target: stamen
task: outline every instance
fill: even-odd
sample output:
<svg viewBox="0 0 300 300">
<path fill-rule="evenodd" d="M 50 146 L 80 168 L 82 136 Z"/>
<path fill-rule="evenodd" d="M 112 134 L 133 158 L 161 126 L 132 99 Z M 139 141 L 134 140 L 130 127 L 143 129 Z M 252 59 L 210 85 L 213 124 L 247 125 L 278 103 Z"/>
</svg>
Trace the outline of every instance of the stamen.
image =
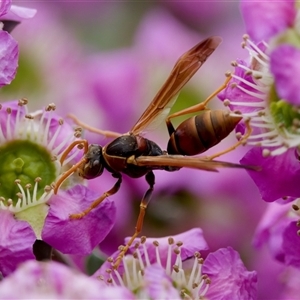
<svg viewBox="0 0 300 300">
<path fill-rule="evenodd" d="M 7 108 L 6 111 L 7 112 L 6 127 L 7 139 L 10 140 L 12 139 L 12 135 L 11 122 L 11 108 Z"/>
</svg>

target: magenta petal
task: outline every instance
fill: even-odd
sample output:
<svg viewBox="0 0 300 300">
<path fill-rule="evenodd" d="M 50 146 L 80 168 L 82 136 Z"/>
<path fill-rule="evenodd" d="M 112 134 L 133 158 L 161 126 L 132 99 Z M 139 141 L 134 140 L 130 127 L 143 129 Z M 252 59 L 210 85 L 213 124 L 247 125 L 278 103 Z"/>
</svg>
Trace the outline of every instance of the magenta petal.
<svg viewBox="0 0 300 300">
<path fill-rule="evenodd" d="M 279 96 L 283 99 L 294 105 L 300 106 L 300 89 L 299 85 L 300 71 L 300 64 L 299 66 L 300 58 L 300 50 L 290 45 L 281 45 L 276 48 L 270 55 L 270 65 L 271 71 L 274 75 L 275 79 L 275 84 L 276 90 Z"/>
<path fill-rule="evenodd" d="M 95 247 L 97 245 L 104 239 L 114 225 L 116 210 L 114 202 L 107 200 L 104 201 L 83 218 L 78 220 L 71 220 L 69 217 L 70 214 L 79 213 L 88 207 L 100 195 L 82 186 L 78 185 L 66 192 L 60 192 L 58 196 L 51 197 L 50 209 L 45 221 L 45 223 L 42 234 L 42 238 L 53 247 L 65 254 L 70 254 L 81 255 L 90 254 Z"/>
<path fill-rule="evenodd" d="M 147 267 L 144 272 L 143 295 L 146 294 L 148 299 L 164 299 L 169 300 L 182 299 L 179 294 L 177 290 L 173 285 L 171 278 L 167 275 L 165 269 L 158 265 L 159 264 L 155 264 Z"/>
<path fill-rule="evenodd" d="M 135 299 L 132 293 L 126 287 L 109 287 L 103 282 L 87 276 L 56 262 L 39 262 L 31 260 L 20 266 L 16 272 L 2 281 L 0 287 L 0 299 L 97 299 L 101 300 L 110 299 Z"/>
<path fill-rule="evenodd" d="M 247 171 L 257 186 L 263 199 L 268 202 L 271 202 L 283 197 L 289 196 L 294 197 L 300 197 L 300 187 L 299 183 L 300 173 L 300 167 L 299 160 L 296 158 L 294 149 L 290 149 L 283 154 L 277 156 L 263 157 L 261 148 L 256 147 L 247 152 L 240 162 L 246 165 L 256 165 L 261 167 L 261 171 Z"/>
<path fill-rule="evenodd" d="M 23 221 L 17 221 L 14 217 L 10 212 L 1 210 L 0 211 L 0 272 L 5 276 L 13 272 L 17 268 L 18 264 L 34 257 L 32 249 L 32 246 L 36 239 L 35 234 L 30 226 L 27 222 Z"/>
<path fill-rule="evenodd" d="M 283 235 L 283 241 L 282 245 L 283 251 L 285 255 L 285 262 L 287 265 L 291 265 L 299 269 L 300 265 L 300 237 L 297 233 L 299 229 L 299 228 L 296 221 L 294 221 L 289 224 L 285 229 Z"/>
<path fill-rule="evenodd" d="M 5 31 L 0 31 L 0 87 L 8 84 L 14 79 L 18 65 L 18 52 L 19 52 L 17 43 L 12 37 L 12 36 Z"/>
<path fill-rule="evenodd" d="M 6 14 L 7 14 L 8 10 L 9 11 L 11 4 L 12 1 L 10 0 L 4 0 L 0 1 L 0 17 Z"/>
<path fill-rule="evenodd" d="M 211 284 L 206 295 L 208 299 L 213 300 L 252 299 L 257 299 L 257 273 L 254 271 L 248 271 L 241 260 L 238 252 L 229 247 L 220 249 L 208 255 L 204 262 L 203 269 L 203 274 L 207 274 L 211 280 Z"/>
<path fill-rule="evenodd" d="M 281 32 L 289 27 L 293 26 L 297 12 L 296 9 L 295 1 L 273 1 L 241 0 L 241 12 L 245 23 L 246 31 L 250 36 L 252 40 L 259 41 L 264 40 L 266 41 L 273 36 Z"/>
</svg>

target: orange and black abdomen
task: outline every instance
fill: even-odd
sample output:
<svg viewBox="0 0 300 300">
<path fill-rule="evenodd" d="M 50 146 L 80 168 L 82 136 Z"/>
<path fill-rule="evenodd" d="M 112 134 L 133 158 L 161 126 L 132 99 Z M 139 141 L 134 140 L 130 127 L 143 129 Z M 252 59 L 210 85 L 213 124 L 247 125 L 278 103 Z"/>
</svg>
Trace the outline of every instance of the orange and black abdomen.
<svg viewBox="0 0 300 300">
<path fill-rule="evenodd" d="M 218 143 L 230 134 L 242 118 L 242 117 L 230 115 L 227 111 L 221 110 L 208 110 L 196 116 L 190 118 L 180 124 L 170 137 L 167 150 L 169 154 L 178 154 L 191 156 L 199 154 L 204 152 Z"/>
</svg>

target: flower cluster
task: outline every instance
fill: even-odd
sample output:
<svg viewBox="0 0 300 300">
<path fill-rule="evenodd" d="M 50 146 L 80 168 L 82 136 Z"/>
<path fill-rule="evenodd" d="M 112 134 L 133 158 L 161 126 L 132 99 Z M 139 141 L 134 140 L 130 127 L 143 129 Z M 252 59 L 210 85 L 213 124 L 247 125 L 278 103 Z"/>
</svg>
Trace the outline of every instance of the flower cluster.
<svg viewBox="0 0 300 300">
<path fill-rule="evenodd" d="M 253 131 L 247 142 L 252 148 L 240 162 L 246 164 L 262 166 L 261 172 L 248 172 L 258 187 L 264 200 L 270 202 L 280 198 L 299 197 L 300 193 L 298 182 L 299 174 L 299 161 L 300 129 L 299 124 L 300 114 L 299 110 L 300 98 L 298 78 L 300 73 L 299 61 L 300 55 L 299 44 L 300 25 L 299 20 L 300 12 L 295 1 L 277 2 L 256 2 L 242 1 L 241 9 L 249 36 L 245 35 L 242 45 L 248 52 L 250 57 L 247 61 L 239 59 L 231 64 L 236 68 L 227 87 L 219 96 L 230 109 L 250 118 Z"/>
<path fill-rule="evenodd" d="M 255 299 L 257 291 L 257 276 L 255 271 L 247 271 L 237 252 L 230 248 L 221 249 L 209 254 L 204 260 L 198 251 L 207 249 L 207 245 L 202 235 L 202 231 L 196 228 L 176 236 L 167 238 L 151 239 L 142 238 L 133 249 L 134 253 L 123 258 L 123 262 L 118 270 L 110 269 L 110 259 L 90 278 L 80 273 L 76 273 L 67 267 L 53 263 L 39 263 L 31 261 L 23 265 L 12 275 L 4 279 L 0 286 L 0 298 L 21 297 L 25 292 L 27 297 L 51 297 L 55 298 L 98 299 L 191 299 Z M 18 289 L 13 288 L 17 283 Z M 35 281 L 39 284 L 31 284 Z"/>
<path fill-rule="evenodd" d="M 296 182 L 299 177 L 300 135 L 299 58 L 300 13 L 296 1 L 274 2 L 241 0 L 241 8 L 247 31 L 242 46 L 251 55 L 248 60 L 237 59 L 231 64 L 235 69 L 227 86 L 219 95 L 227 107 L 249 120 L 252 130 L 246 143 L 253 148 L 240 160 L 244 164 L 261 166 L 261 172 L 248 171 L 260 190 L 263 199 L 270 203 L 256 230 L 253 244 L 257 248 L 267 244 L 271 253 L 272 264 L 254 262 L 250 241 L 253 231 L 249 224 L 257 224 L 265 205 L 248 182 L 240 174 L 235 177 L 226 171 L 217 178 L 209 174 L 198 179 L 197 170 L 183 170 L 165 175 L 158 172 L 155 193 L 159 201 L 150 204 L 147 214 L 163 236 L 170 230 L 183 233 L 169 237 L 136 239 L 123 257 L 116 249 L 126 232 L 132 229 L 129 221 L 135 222 L 128 200 L 140 197 L 144 186 L 137 180 L 132 181 L 124 176 L 124 183 L 117 195 L 104 201 L 79 220 L 69 216 L 83 212 L 111 186 L 111 174 L 103 174 L 100 180 L 87 182 L 75 173 L 68 177 L 66 172 L 82 163 L 81 129 L 74 128 L 72 120 L 61 117 L 52 103 L 39 110 L 29 111 L 27 98 L 0 103 L 0 298 L 64 298 L 97 299 L 256 299 L 269 292 L 269 278 L 277 278 L 279 271 L 273 267 L 279 260 L 285 283 L 284 288 L 272 287 L 272 294 L 281 299 L 297 298 L 299 294 L 300 241 L 299 236 L 300 217 L 299 190 Z M 186 49 L 186 45 L 196 43 L 199 39 L 198 33 L 186 29 L 174 17 L 162 10 L 152 11 L 146 14 L 135 37 L 134 47 L 98 54 L 82 60 L 81 47 L 76 49 L 71 36 L 60 28 L 56 19 L 46 12 L 29 30 L 29 35 L 22 36 L 29 51 L 42 41 L 41 56 L 34 58 L 37 64 L 44 63 L 39 79 L 56 91 L 46 94 L 42 101 L 63 102 L 62 111 L 95 120 L 99 126 L 126 133 L 133 119 L 140 114 L 140 106 L 146 106 L 142 90 L 151 85 L 160 85 L 167 73 L 161 63 L 170 59 L 170 64 Z M 16 75 L 19 58 L 18 42 L 10 35 L 17 24 L 35 15 L 36 10 L 13 6 L 10 0 L 0 2 L 0 87 L 10 84 Z M 196 17 L 192 23 L 197 24 L 198 12 L 189 4 L 169 4 L 185 20 L 185 11 L 192 10 Z M 194 98 L 198 98 L 192 90 L 201 90 L 198 84 L 191 82 L 191 91 L 183 91 L 183 103 L 190 106 Z M 94 258 L 102 263 L 89 269 L 90 277 L 83 273 L 82 261 L 92 263 Z M 212 70 L 205 73 L 204 85 L 214 85 Z M 196 228 L 183 232 L 187 228 L 192 228 L 194 219 L 212 240 L 204 239 L 202 229 Z M 34 28 L 38 26 L 38 42 L 32 43 L 30 37 Z M 52 58 L 47 60 L 48 50 L 56 41 L 56 47 Z M 244 132 L 250 128 L 240 121 L 236 131 Z M 195 203 L 197 198 L 209 202 L 208 208 Z M 154 141 L 166 144 L 165 136 L 158 134 Z M 210 11 L 202 17 L 208 18 L 218 12 Z M 145 70 L 150 70 L 151 78 L 144 79 Z M 45 31 L 52 32 L 44 44 Z M 128 103 L 119 99 L 130 99 L 132 106 L 128 109 Z M 70 82 L 63 82 L 66 74 L 70 75 Z M 228 153 L 235 156 L 241 149 Z M 118 214 L 113 199 L 119 204 Z M 258 291 L 258 278 L 263 283 Z M 214 247 L 208 252 L 208 242 Z M 255 197 L 262 206 L 257 208 Z M 66 265 L 59 264 L 50 260 L 58 260 Z M 60 68 L 57 77 L 52 75 Z M 89 143 L 95 137 L 88 136 Z"/>
</svg>

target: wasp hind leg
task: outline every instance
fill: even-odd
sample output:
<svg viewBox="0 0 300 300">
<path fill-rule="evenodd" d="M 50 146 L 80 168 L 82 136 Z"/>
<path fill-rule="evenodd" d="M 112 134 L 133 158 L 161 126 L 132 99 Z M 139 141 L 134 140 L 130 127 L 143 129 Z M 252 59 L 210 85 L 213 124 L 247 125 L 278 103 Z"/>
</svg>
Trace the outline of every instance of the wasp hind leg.
<svg viewBox="0 0 300 300">
<path fill-rule="evenodd" d="M 246 126 L 246 133 L 242 136 L 240 136 L 240 138 L 238 142 L 224 150 L 214 154 L 215 155 L 207 156 L 206 159 L 211 160 L 221 156 L 234 150 L 241 145 L 245 145 L 248 139 L 252 132 L 252 128 L 250 125 L 250 118 L 244 121 Z"/>
<path fill-rule="evenodd" d="M 170 137 L 175 130 L 170 120 L 173 118 L 184 115 L 192 113 L 196 113 L 207 109 L 207 104 L 216 96 L 223 90 L 227 87 L 228 84 L 231 79 L 232 78 L 230 73 L 225 75 L 227 76 L 227 77 L 223 84 L 216 90 L 207 98 L 202 102 L 195 105 L 169 115 L 166 119 L 166 123 Z"/>
<path fill-rule="evenodd" d="M 149 188 L 144 195 L 144 196 L 141 201 L 140 205 L 140 209 L 136 225 L 134 234 L 132 236 L 125 246 L 121 248 L 120 252 L 116 259 L 115 264 L 114 262 L 113 268 L 116 269 L 118 268 L 124 256 L 136 238 L 140 233 L 142 230 L 144 218 L 146 211 L 146 209 L 150 201 L 153 190 L 154 189 L 155 179 L 154 173 L 151 171 L 147 173 L 145 177 L 148 184 L 149 184 Z"/>
</svg>

